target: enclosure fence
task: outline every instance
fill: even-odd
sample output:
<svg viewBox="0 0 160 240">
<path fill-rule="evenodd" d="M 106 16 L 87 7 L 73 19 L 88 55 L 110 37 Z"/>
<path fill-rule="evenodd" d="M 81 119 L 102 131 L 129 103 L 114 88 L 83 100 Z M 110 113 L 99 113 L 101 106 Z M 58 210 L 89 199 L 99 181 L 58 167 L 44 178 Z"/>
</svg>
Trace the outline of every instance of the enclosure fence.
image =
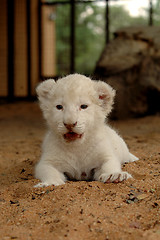
<svg viewBox="0 0 160 240">
<path fill-rule="evenodd" d="M 92 10 L 90 6 L 92 3 L 92 8 L 97 4 L 103 4 L 103 22 L 99 13 L 97 13 L 97 20 L 93 22 L 87 23 L 90 28 L 93 28 L 95 23 L 100 18 L 104 28 L 100 43 L 98 47 L 101 52 L 104 44 L 109 43 L 111 36 L 111 24 L 110 13 L 111 9 L 110 4 L 114 2 L 118 4 L 119 0 L 62 0 L 58 1 L 50 0 L 16 0 L 12 1 L 8 0 L 1 0 L 0 17 L 1 29 L 0 39 L 1 37 L 0 46 L 1 51 L 0 62 L 0 98 L 7 99 L 10 101 L 23 98 L 30 99 L 35 96 L 35 85 L 41 80 L 50 77 L 57 77 L 57 76 L 77 71 L 76 66 L 76 51 L 78 47 L 81 54 L 78 60 L 80 68 L 85 70 L 81 73 L 88 74 L 84 62 L 88 63 L 92 61 L 94 56 L 87 56 L 87 59 L 83 61 L 83 55 L 85 55 L 85 50 L 79 47 L 88 41 L 85 37 L 85 32 L 81 27 L 80 42 L 77 42 L 76 31 L 78 31 L 77 19 L 77 12 L 81 10 L 80 15 L 84 16 L 83 6 L 86 6 L 88 17 Z M 154 25 L 153 19 L 154 13 L 152 0 L 146 0 L 148 3 L 148 16 L 147 25 Z M 66 21 L 58 20 L 57 11 L 64 13 L 58 16 L 62 17 L 67 10 Z M 67 41 L 65 38 L 65 29 L 67 29 Z M 96 30 L 97 32 L 102 30 L 97 27 Z M 62 45 L 60 37 L 64 38 Z M 57 47 L 59 47 L 58 57 L 57 55 Z M 59 60 L 62 62 L 58 68 Z M 98 53 L 94 61 L 99 57 Z M 65 49 L 65 43 L 66 41 L 67 49 Z M 57 27 L 62 25 L 62 29 Z M 99 41 L 96 37 L 95 37 L 95 41 Z M 64 72 L 62 71 L 63 67 L 65 68 Z M 126 2 L 130 0 L 122 0 Z M 91 65 L 89 69 L 93 69 Z"/>
</svg>

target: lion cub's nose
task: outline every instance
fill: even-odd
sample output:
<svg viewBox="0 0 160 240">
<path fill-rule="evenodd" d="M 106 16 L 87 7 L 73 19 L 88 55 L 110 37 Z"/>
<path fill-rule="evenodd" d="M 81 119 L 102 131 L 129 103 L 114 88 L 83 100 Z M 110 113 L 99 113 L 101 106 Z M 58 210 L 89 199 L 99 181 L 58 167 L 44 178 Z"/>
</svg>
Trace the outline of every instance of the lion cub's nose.
<svg viewBox="0 0 160 240">
<path fill-rule="evenodd" d="M 74 122 L 76 123 L 70 124 L 64 123 L 64 126 L 69 130 L 70 130 L 76 126 L 77 124 L 77 122 Z"/>
</svg>

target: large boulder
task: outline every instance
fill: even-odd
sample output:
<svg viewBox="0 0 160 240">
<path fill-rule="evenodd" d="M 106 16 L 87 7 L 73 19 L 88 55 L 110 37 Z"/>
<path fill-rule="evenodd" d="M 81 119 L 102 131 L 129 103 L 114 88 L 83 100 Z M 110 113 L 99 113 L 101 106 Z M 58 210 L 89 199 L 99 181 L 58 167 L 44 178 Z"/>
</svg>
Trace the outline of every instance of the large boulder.
<svg viewBox="0 0 160 240">
<path fill-rule="evenodd" d="M 114 118 L 119 118 L 135 117 L 142 116 L 148 114 L 152 114 L 160 111 L 160 27 L 131 27 L 129 28 L 125 28 L 118 30 L 115 34 L 115 39 L 105 46 L 105 48 L 97 64 L 95 71 L 95 77 L 103 80 L 108 83 L 117 90 L 117 94 L 115 104 L 115 109 L 112 116 Z"/>
</svg>

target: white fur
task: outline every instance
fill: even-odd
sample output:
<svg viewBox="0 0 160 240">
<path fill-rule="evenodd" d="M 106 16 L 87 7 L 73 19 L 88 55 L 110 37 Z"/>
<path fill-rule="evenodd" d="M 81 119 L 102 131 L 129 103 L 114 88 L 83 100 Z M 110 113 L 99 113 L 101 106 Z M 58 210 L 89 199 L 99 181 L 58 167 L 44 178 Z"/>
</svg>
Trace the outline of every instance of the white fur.
<svg viewBox="0 0 160 240">
<path fill-rule="evenodd" d="M 36 187 L 40 187 L 52 185 L 59 185 L 64 184 L 68 177 L 69 179 L 82 180 L 93 180 L 105 182 L 119 182 L 132 177 L 130 174 L 121 170 L 121 164 L 138 160 L 135 156 L 131 154 L 122 138 L 111 128 L 105 123 L 106 116 L 111 112 L 115 91 L 106 83 L 99 81 L 94 81 L 80 74 L 73 74 L 58 80 L 57 82 L 51 79 L 42 82 L 37 88 L 37 92 L 43 114 L 47 122 L 49 130 L 44 140 L 42 150 L 42 155 L 40 160 L 35 169 L 35 174 L 36 178 L 40 179 L 41 183 L 37 184 Z M 73 138 L 67 135 L 68 132 L 74 132 Z M 57 109 L 57 105 L 63 107 L 63 109 Z"/>
</svg>

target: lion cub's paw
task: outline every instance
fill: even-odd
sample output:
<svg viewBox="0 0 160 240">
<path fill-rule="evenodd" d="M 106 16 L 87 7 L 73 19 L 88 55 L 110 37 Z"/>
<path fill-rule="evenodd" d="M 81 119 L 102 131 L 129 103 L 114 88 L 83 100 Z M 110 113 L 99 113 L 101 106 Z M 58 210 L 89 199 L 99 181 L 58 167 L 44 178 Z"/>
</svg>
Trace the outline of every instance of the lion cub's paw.
<svg viewBox="0 0 160 240">
<path fill-rule="evenodd" d="M 129 173 L 125 172 L 115 172 L 117 173 L 107 174 L 105 173 L 101 174 L 100 179 L 99 177 L 100 181 L 101 181 L 105 183 L 109 183 L 113 182 L 116 183 L 121 182 L 130 178 L 132 178 L 132 177 Z"/>
<path fill-rule="evenodd" d="M 65 184 L 66 183 L 62 180 L 58 181 L 56 181 L 52 183 L 46 182 L 41 182 L 35 185 L 34 188 L 38 188 L 51 186 L 52 185 L 57 186 Z"/>
<path fill-rule="evenodd" d="M 42 182 L 40 183 L 39 183 L 35 185 L 34 184 L 34 188 L 39 188 L 46 187 L 51 185 L 53 184 L 44 183 L 46 182 Z"/>
</svg>

